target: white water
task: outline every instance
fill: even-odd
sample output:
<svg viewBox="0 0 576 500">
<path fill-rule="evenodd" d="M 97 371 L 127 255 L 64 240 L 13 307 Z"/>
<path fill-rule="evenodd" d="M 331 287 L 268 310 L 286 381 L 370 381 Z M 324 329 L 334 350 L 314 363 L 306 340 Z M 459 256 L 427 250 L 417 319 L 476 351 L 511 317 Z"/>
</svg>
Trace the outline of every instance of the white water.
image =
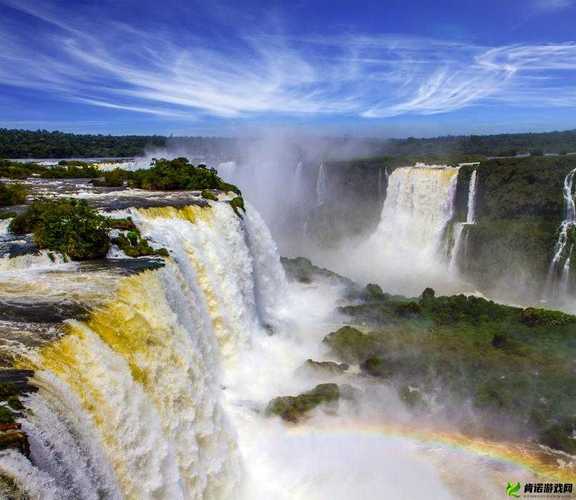
<svg viewBox="0 0 576 500">
<path fill-rule="evenodd" d="M 476 215 L 475 217 L 476 209 L 476 203 L 477 181 L 477 170 L 474 170 L 471 175 L 469 183 L 466 223 L 470 224 L 474 224 L 476 221 Z"/>
<path fill-rule="evenodd" d="M 327 179 L 327 174 L 325 164 L 324 162 L 321 162 L 318 170 L 318 174 L 316 184 L 316 196 L 317 206 L 320 207 L 326 203 L 326 199 L 328 190 Z"/>
<path fill-rule="evenodd" d="M 474 170 L 471 175 L 469 183 L 467 206 L 466 223 L 459 222 L 454 225 L 454 233 L 453 238 L 454 242 L 451 250 L 449 266 L 449 273 L 455 278 L 458 273 L 458 265 L 465 253 L 469 234 L 466 227 L 467 226 L 476 224 L 476 203 L 477 181 L 477 170 Z"/>
<path fill-rule="evenodd" d="M 304 285 L 287 282 L 271 234 L 251 206 L 243 220 L 237 217 L 228 205 L 219 201 L 206 210 L 198 207 L 131 210 L 132 216 L 144 234 L 169 249 L 172 257 L 165 268 L 124 279 L 108 306 L 98 310 L 89 323 L 70 322 L 68 334 L 47 350 L 28 352 L 29 366 L 37 369 L 34 380 L 41 390 L 24 401 L 33 414 L 22 422 L 31 442 L 33 464 L 13 451 L 0 453 L 0 472 L 11 478 L 34 499 L 73 499 L 120 498 L 141 499 L 340 500 L 372 498 L 452 498 L 433 462 L 422 455 L 422 450 L 413 439 L 366 435 L 352 431 L 343 436 L 328 434 L 320 428 L 298 435 L 278 420 L 264 418 L 260 412 L 274 396 L 300 393 L 317 383 L 297 370 L 307 358 L 325 359 L 321 338 L 339 326 L 333 314 L 343 291 L 335 284 Z M 268 325 L 276 334 L 269 336 Z"/>
<path fill-rule="evenodd" d="M 350 256 L 342 259 L 342 250 L 336 255 L 326 255 L 326 266 L 360 282 L 377 282 L 390 292 L 414 295 L 422 292 L 422 286 L 441 287 L 450 283 L 445 245 L 445 236 L 448 224 L 453 217 L 458 168 L 443 166 L 415 166 L 395 169 L 389 177 L 387 192 L 378 226 L 372 235 L 363 242 L 353 242 L 345 252 Z"/>
<path fill-rule="evenodd" d="M 569 242 L 569 232 L 576 227 L 576 206 L 574 201 L 573 186 L 574 177 L 576 173 L 576 168 L 566 176 L 563 187 L 564 211 L 565 211 L 564 218 L 559 229 L 559 235 L 555 245 L 553 258 L 550 264 L 544 292 L 545 299 L 557 303 L 561 305 L 568 300 L 568 292 L 571 267 L 571 257 L 573 249 Z"/>
</svg>

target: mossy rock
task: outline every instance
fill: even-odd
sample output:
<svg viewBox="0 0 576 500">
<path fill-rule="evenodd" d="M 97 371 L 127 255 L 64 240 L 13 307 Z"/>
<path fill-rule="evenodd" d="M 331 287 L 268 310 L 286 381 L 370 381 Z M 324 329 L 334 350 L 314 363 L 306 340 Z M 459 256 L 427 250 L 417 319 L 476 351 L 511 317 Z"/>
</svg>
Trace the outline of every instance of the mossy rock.
<svg viewBox="0 0 576 500">
<path fill-rule="evenodd" d="M 241 218 L 243 217 L 242 212 L 246 211 L 243 198 L 241 196 L 237 196 L 230 200 L 229 203 L 233 210 L 236 215 Z"/>
<path fill-rule="evenodd" d="M 336 376 L 343 374 L 349 367 L 349 365 L 345 363 L 339 363 L 331 361 L 315 361 L 311 359 L 307 359 L 302 368 L 303 370 L 316 373 L 321 374 Z"/>
<path fill-rule="evenodd" d="M 407 407 L 413 410 L 425 410 L 428 406 L 424 398 L 419 390 L 411 387 L 407 385 L 403 385 L 398 392 L 401 400 Z"/>
<path fill-rule="evenodd" d="M 382 289 L 379 285 L 370 283 L 365 287 L 363 295 L 365 300 L 372 301 L 382 301 L 388 299 L 389 295 L 384 293 Z"/>
<path fill-rule="evenodd" d="M 213 201 L 218 201 L 218 198 L 216 194 L 211 191 L 204 189 L 201 193 L 202 198 Z"/>
<path fill-rule="evenodd" d="M 348 363 L 358 363 L 362 362 L 372 355 L 377 345 L 372 337 L 350 326 L 346 326 L 326 336 L 323 340 L 339 358 Z"/>
<path fill-rule="evenodd" d="M 383 378 L 385 379 L 390 378 L 394 375 L 396 371 L 394 365 L 389 361 L 381 357 L 376 356 L 369 358 L 360 364 L 360 369 L 365 373 L 374 377 Z"/>
<path fill-rule="evenodd" d="M 340 397 L 340 391 L 337 384 L 329 383 L 318 385 L 312 390 L 296 396 L 286 396 L 273 399 L 269 404 L 266 410 L 266 415 L 276 415 L 289 422 L 296 423 L 303 419 L 308 412 L 321 405 L 332 405 L 336 404 Z"/>
<path fill-rule="evenodd" d="M 572 455 L 576 455 L 576 439 L 573 437 L 576 436 L 576 418 L 567 418 L 560 422 L 549 427 L 540 433 L 539 437 L 539 441 L 547 446 L 554 449 L 561 450 Z"/>
</svg>

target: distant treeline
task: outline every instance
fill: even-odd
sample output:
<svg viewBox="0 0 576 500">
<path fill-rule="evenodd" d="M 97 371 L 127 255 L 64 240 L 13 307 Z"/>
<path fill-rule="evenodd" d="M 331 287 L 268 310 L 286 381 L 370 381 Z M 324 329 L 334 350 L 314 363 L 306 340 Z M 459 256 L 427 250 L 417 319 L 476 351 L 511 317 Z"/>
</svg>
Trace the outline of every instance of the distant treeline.
<svg viewBox="0 0 576 500">
<path fill-rule="evenodd" d="M 237 143 L 234 139 L 207 137 L 188 137 L 142 136 L 82 135 L 42 130 L 34 131 L 7 129 L 0 129 L 0 158 L 80 158 L 103 157 L 132 157 L 144 154 L 147 149 L 162 148 L 169 143 L 209 156 L 217 156 L 230 151 Z M 518 154 L 530 154 L 537 155 L 549 153 L 563 154 L 576 151 L 576 130 L 560 132 L 488 135 L 452 136 L 420 139 L 416 138 L 398 139 L 356 139 L 357 144 L 367 146 L 373 156 L 418 157 L 475 156 L 514 156 Z M 327 141 L 337 145 L 338 138 L 332 138 Z M 349 137 L 341 140 L 350 141 Z"/>
<path fill-rule="evenodd" d="M 86 158 L 107 157 L 128 158 L 143 155 L 146 150 L 165 147 L 169 140 L 177 147 L 185 146 L 203 155 L 211 156 L 231 146 L 232 140 L 225 138 L 200 137 L 176 138 L 155 135 L 151 136 L 128 135 L 124 136 L 100 135 L 81 135 L 56 131 L 52 132 L 44 130 L 32 131 L 0 128 L 0 158 L 11 159 L 19 158 L 23 159 L 28 158 L 44 159 L 57 158 Z"/>
<path fill-rule="evenodd" d="M 576 130 L 558 132 L 487 135 L 453 136 L 439 137 L 427 139 L 410 138 L 404 139 L 395 139 L 388 141 L 383 153 L 394 156 L 424 156 L 433 155 L 437 156 L 452 155 L 514 156 L 520 154 L 540 155 L 549 153 L 564 154 L 576 151 Z"/>
</svg>

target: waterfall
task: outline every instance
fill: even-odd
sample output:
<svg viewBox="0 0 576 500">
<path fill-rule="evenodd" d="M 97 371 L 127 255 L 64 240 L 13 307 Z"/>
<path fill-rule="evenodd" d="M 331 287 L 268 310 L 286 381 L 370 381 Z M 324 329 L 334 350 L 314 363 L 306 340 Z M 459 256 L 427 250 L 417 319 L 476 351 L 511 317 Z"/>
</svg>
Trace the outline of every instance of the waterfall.
<svg viewBox="0 0 576 500">
<path fill-rule="evenodd" d="M 108 303 L 94 310 L 86 321 L 65 321 L 62 336 L 41 348 L 20 352 L 17 368 L 35 370 L 31 383 L 40 390 L 22 398 L 27 414 L 20 422 L 30 442 L 30 460 L 13 450 L 0 452 L 0 475 L 9 479 L 20 492 L 33 498 L 77 499 L 164 498 L 176 499 L 233 498 L 240 481 L 241 469 L 236 437 L 221 404 L 221 365 L 234 363 L 240 351 L 250 345 L 253 336 L 263 336 L 280 321 L 275 312 L 286 285 L 276 247 L 259 215 L 250 206 L 241 220 L 226 202 L 215 202 L 207 207 L 129 209 L 131 216 L 143 234 L 171 250 L 165 267 L 121 279 Z"/>
<path fill-rule="evenodd" d="M 573 169 L 565 178 L 563 186 L 564 214 L 564 219 L 559 228 L 559 234 L 554 249 L 553 257 L 549 267 L 544 294 L 546 299 L 554 301 L 561 301 L 566 299 L 569 291 L 569 282 L 571 267 L 571 256 L 573 248 L 570 236 L 570 232 L 576 227 L 576 209 L 573 192 L 573 182 L 576 169 Z"/>
<path fill-rule="evenodd" d="M 387 244 L 394 242 L 394 246 L 397 251 L 417 252 L 432 255 L 439 249 L 445 229 L 453 214 L 455 192 L 458 168 L 451 168 L 403 167 L 395 170 L 390 177 L 387 193 L 379 225 L 376 231 L 376 237 Z"/>
<path fill-rule="evenodd" d="M 353 275 L 357 280 L 373 280 L 377 277 L 381 285 L 394 292 L 409 295 L 421 293 L 421 283 L 440 286 L 446 281 L 446 260 L 445 237 L 448 226 L 453 217 L 458 174 L 458 168 L 446 166 L 418 166 L 397 168 L 389 176 L 388 185 L 379 223 L 373 234 L 361 244 L 354 248 L 354 269 L 335 266 L 343 274 Z"/>
<path fill-rule="evenodd" d="M 475 200 L 476 202 L 477 180 L 477 170 L 474 170 L 471 175 L 469 183 L 468 198 L 466 224 L 475 224 L 475 211 L 476 207 Z"/>
<path fill-rule="evenodd" d="M 458 222 L 454 224 L 453 244 L 450 255 L 449 267 L 449 271 L 452 276 L 455 276 L 458 272 L 458 266 L 465 249 L 469 234 L 466 227 L 476 223 L 476 203 L 477 181 L 477 170 L 473 170 L 469 181 L 467 207 L 466 222 Z"/>
<path fill-rule="evenodd" d="M 327 180 L 327 176 L 325 164 L 322 160 L 319 167 L 316 185 L 316 194 L 317 206 L 319 207 L 325 204 L 328 190 Z"/>
<path fill-rule="evenodd" d="M 383 199 L 386 191 L 386 187 L 388 183 L 389 177 L 389 173 L 387 168 L 380 168 L 378 172 L 378 193 L 379 199 Z M 384 172 L 384 177 L 383 175 Z"/>
</svg>

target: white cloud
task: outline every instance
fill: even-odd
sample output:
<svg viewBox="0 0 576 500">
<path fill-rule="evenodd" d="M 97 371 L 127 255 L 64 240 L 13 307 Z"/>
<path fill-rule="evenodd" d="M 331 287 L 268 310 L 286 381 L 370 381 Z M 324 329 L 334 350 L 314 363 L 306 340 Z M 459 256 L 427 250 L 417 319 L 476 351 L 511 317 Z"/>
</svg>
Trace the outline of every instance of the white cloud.
<svg viewBox="0 0 576 500">
<path fill-rule="evenodd" d="M 155 33 L 109 21 L 102 30 L 92 28 L 99 23 L 84 23 L 80 20 L 68 21 L 62 13 L 33 5 L 23 0 L 0 0 L 47 23 L 51 30 L 21 34 L 0 24 L 0 43 L 9 50 L 0 51 L 0 83 L 33 89 L 91 105 L 167 117 L 188 119 L 208 115 L 226 118 L 238 118 L 277 114 L 285 115 L 342 114 L 379 118 L 408 114 L 426 115 L 449 112 L 470 106 L 496 102 L 509 105 L 576 107 L 571 78 L 576 74 L 576 43 L 490 47 L 390 34 L 378 36 L 353 35 L 293 38 L 280 34 L 229 32 L 223 46 L 209 45 L 210 40 L 186 35 L 184 44 L 180 33 Z"/>
<path fill-rule="evenodd" d="M 574 6 L 574 0 L 532 0 L 532 8 L 537 11 L 544 12 L 553 12 L 563 10 L 570 7 Z"/>
</svg>

